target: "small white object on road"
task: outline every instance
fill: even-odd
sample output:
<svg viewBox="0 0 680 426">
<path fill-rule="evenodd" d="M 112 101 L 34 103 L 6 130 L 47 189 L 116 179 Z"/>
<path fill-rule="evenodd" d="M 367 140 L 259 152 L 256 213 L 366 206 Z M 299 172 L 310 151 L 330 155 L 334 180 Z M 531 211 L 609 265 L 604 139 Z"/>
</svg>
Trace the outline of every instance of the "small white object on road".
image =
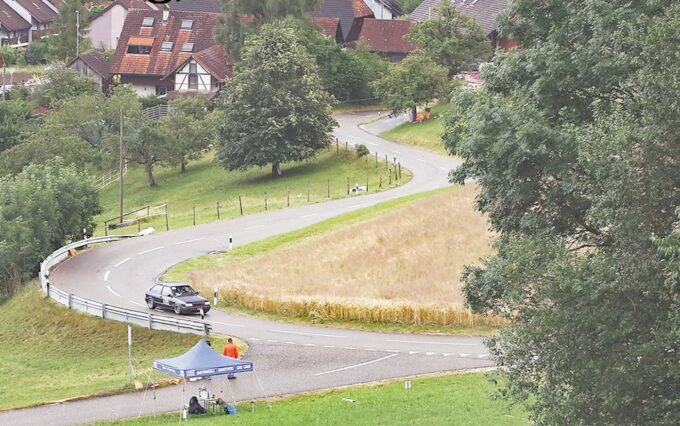
<svg viewBox="0 0 680 426">
<path fill-rule="evenodd" d="M 152 234 L 156 231 L 155 230 L 153 227 L 149 227 L 147 228 L 146 228 L 137 233 L 138 236 L 147 236 Z"/>
</svg>

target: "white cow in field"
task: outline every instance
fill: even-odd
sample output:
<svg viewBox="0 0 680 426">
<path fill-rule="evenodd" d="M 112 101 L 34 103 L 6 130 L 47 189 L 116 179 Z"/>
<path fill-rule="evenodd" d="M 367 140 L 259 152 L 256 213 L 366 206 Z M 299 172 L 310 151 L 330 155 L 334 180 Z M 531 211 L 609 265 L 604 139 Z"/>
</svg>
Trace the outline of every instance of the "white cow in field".
<svg viewBox="0 0 680 426">
<path fill-rule="evenodd" d="M 356 193 L 357 193 L 368 190 L 366 186 L 360 186 L 357 182 L 355 186 L 351 188 L 351 192 Z"/>
</svg>

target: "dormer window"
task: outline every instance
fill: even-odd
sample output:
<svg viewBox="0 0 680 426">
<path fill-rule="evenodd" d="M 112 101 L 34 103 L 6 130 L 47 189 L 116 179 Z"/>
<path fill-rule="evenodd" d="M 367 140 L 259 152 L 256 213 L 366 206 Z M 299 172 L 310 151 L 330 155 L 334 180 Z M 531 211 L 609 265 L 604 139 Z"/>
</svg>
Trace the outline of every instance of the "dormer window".
<svg viewBox="0 0 680 426">
<path fill-rule="evenodd" d="M 143 19 L 142 26 L 145 27 L 152 27 L 154 23 L 155 18 L 153 17 L 146 17 Z"/>
<path fill-rule="evenodd" d="M 173 42 L 163 42 L 161 46 L 161 51 L 168 52 L 172 51 L 173 46 Z"/>
<path fill-rule="evenodd" d="M 192 52 L 194 47 L 194 43 L 184 43 L 182 46 L 181 51 L 184 52 Z"/>
<path fill-rule="evenodd" d="M 132 54 L 142 54 L 146 55 L 150 54 L 151 50 L 151 46 L 130 45 L 129 44 L 127 51 L 127 53 Z"/>
<path fill-rule="evenodd" d="M 182 20 L 180 29 L 192 29 L 193 25 L 193 20 Z"/>
<path fill-rule="evenodd" d="M 144 37 L 130 37 L 128 41 L 127 53 L 132 54 L 141 54 L 146 55 L 150 54 L 154 42 L 154 38 Z"/>
</svg>

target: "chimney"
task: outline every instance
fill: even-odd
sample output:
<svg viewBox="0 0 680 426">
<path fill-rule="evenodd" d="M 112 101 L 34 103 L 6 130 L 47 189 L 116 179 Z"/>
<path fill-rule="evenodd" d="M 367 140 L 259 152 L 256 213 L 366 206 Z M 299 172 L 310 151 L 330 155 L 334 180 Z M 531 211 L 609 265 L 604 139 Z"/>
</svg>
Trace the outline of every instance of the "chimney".
<svg viewBox="0 0 680 426">
<path fill-rule="evenodd" d="M 167 22 L 169 17 L 169 8 L 167 4 L 165 4 L 164 7 L 162 17 L 162 22 Z"/>
</svg>

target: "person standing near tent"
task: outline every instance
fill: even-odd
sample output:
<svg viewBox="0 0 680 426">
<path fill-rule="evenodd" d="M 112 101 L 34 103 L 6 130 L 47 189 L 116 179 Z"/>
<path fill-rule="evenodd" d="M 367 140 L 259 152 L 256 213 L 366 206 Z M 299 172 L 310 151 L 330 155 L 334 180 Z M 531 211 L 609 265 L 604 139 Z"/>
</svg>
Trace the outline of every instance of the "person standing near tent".
<svg viewBox="0 0 680 426">
<path fill-rule="evenodd" d="M 239 353 L 237 345 L 234 343 L 232 338 L 228 338 L 228 340 L 223 349 L 223 355 L 235 359 L 239 359 Z M 230 374 L 226 377 L 229 379 L 234 379 L 237 377 L 233 374 Z"/>
</svg>

